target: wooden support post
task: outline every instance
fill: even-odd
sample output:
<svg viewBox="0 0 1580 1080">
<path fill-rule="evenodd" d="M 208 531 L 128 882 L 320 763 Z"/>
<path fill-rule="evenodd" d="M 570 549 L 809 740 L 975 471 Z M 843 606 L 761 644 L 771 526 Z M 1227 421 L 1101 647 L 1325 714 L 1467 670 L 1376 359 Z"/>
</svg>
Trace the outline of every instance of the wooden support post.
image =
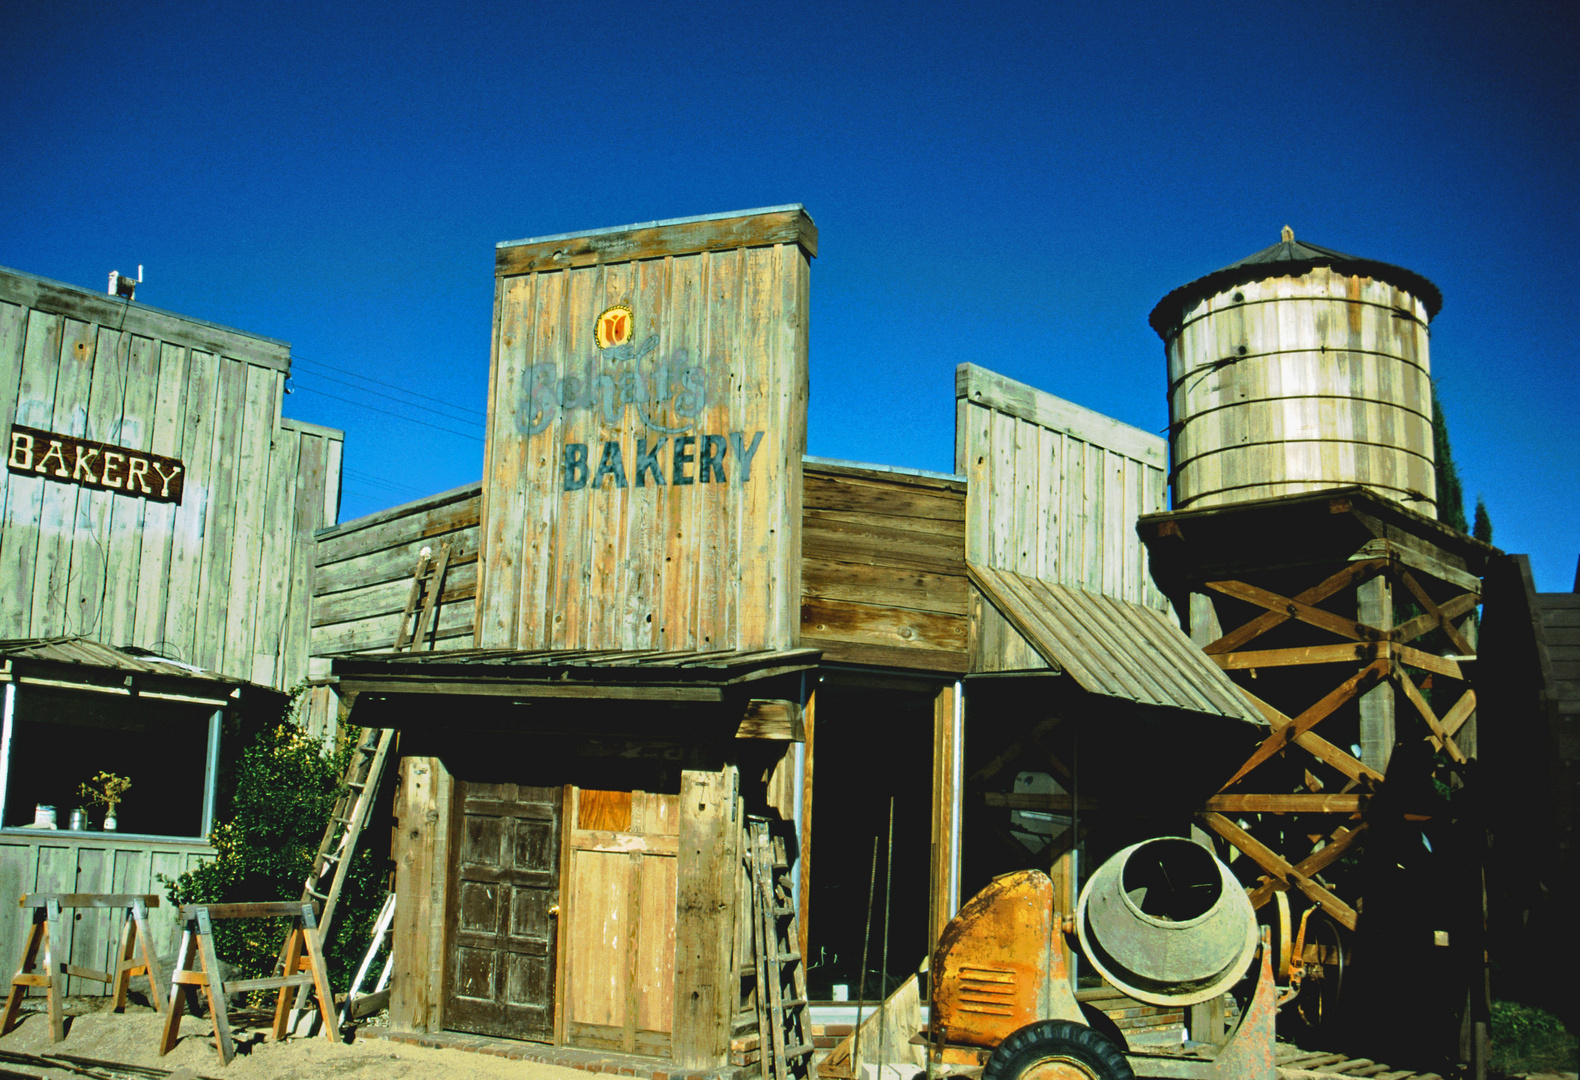
<svg viewBox="0 0 1580 1080">
<path fill-rule="evenodd" d="M 933 760 L 929 937 L 925 947 L 929 956 L 943 930 L 953 916 L 958 874 L 958 853 L 955 849 L 956 817 L 960 793 L 958 787 L 960 745 L 956 725 L 958 684 L 948 684 L 935 695 L 933 711 Z"/>
<path fill-rule="evenodd" d="M 736 772 L 731 766 L 719 772 L 682 771 L 680 802 L 672 1054 L 677 1067 L 709 1070 L 726 1064 L 735 1003 L 731 965 L 739 896 L 738 876 L 741 872 L 738 836 L 742 827 L 738 812 Z"/>
<path fill-rule="evenodd" d="M 813 837 L 813 796 L 816 704 L 817 696 L 815 674 L 811 677 L 813 684 L 803 711 L 804 745 L 800 815 L 799 852 L 799 874 L 797 903 L 799 946 L 803 957 L 809 957 L 809 924 Z"/>
<path fill-rule="evenodd" d="M 1361 761 L 1385 775 L 1395 741 L 1394 689 L 1390 681 L 1384 677 L 1362 696 L 1359 702 Z M 1393 628 L 1393 609 L 1392 584 L 1388 574 L 1380 574 L 1361 583 L 1357 588 L 1357 621 L 1387 635 Z"/>
<path fill-rule="evenodd" d="M 438 757 L 402 757 L 396 791 L 392 857 L 396 865 L 397 906 L 392 927 L 392 950 L 396 961 L 391 983 L 390 1026 L 395 1031 L 437 1031 L 442 1023 L 444 960 L 443 943 L 449 875 L 449 850 L 453 781 Z"/>
</svg>

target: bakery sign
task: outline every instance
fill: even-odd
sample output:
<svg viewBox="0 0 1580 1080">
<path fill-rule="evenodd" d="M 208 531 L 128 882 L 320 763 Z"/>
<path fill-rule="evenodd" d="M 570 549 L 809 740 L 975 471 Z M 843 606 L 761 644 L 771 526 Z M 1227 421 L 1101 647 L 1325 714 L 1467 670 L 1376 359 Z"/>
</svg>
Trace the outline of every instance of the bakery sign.
<svg viewBox="0 0 1580 1080">
<path fill-rule="evenodd" d="M 7 465 L 10 472 L 39 476 L 56 481 L 127 494 L 156 501 L 181 503 L 186 470 L 180 460 L 104 443 L 40 430 L 14 424 L 11 430 Z"/>
</svg>

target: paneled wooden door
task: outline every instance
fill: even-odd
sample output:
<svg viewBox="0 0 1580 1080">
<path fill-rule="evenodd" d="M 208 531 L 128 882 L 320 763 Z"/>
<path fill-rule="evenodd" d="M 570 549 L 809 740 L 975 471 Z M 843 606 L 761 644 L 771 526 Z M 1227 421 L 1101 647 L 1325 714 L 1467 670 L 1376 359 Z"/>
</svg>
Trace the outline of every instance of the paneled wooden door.
<svg viewBox="0 0 1580 1080">
<path fill-rule="evenodd" d="M 458 811 L 448 902 L 449 924 L 444 1022 L 448 1029 L 553 1043 L 556 924 L 559 899 L 562 788 L 456 781 Z"/>
</svg>

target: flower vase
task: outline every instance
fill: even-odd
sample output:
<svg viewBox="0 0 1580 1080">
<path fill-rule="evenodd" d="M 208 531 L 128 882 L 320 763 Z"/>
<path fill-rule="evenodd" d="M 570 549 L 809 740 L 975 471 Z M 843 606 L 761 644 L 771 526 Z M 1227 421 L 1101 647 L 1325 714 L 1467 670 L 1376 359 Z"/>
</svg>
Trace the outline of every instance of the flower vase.
<svg viewBox="0 0 1580 1080">
<path fill-rule="evenodd" d="M 118 826 L 117 823 L 117 818 L 113 808 L 105 813 L 102 826 L 104 831 L 116 831 Z"/>
</svg>

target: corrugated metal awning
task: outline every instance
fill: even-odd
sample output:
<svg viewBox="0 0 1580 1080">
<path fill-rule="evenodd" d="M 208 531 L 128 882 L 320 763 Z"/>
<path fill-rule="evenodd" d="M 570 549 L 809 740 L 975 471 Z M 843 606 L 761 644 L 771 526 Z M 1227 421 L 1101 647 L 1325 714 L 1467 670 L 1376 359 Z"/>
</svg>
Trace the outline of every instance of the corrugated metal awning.
<svg viewBox="0 0 1580 1080">
<path fill-rule="evenodd" d="M 1089 692 L 1151 705 L 1226 717 L 1265 726 L 1266 721 L 1234 683 L 1164 614 L 1142 605 L 1016 573 L 969 563 L 970 579 L 1039 654 Z"/>
</svg>

